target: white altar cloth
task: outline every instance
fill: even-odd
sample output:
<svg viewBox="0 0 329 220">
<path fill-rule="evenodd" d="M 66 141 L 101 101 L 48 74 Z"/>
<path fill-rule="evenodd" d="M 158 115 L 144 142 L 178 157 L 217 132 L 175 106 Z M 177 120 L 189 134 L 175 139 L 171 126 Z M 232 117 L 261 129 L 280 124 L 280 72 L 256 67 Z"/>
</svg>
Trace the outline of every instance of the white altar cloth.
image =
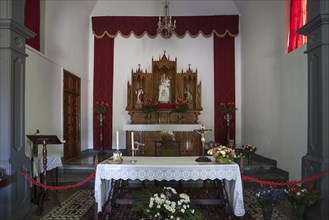
<svg viewBox="0 0 329 220">
<path fill-rule="evenodd" d="M 123 130 L 126 131 L 173 131 L 184 132 L 188 132 L 200 129 L 202 128 L 202 125 L 200 124 L 126 124 L 128 125 L 124 125 Z"/>
<path fill-rule="evenodd" d="M 63 166 L 60 154 L 51 154 L 47 156 L 47 171 L 51 170 L 55 168 Z M 34 157 L 33 160 L 33 177 L 38 177 L 36 176 L 40 175 L 38 174 L 43 172 L 43 157 L 41 156 L 37 157 Z"/>
<path fill-rule="evenodd" d="M 166 180 L 170 181 L 171 180 L 204 180 L 209 179 L 213 180 L 218 179 L 226 179 L 226 189 L 229 199 L 230 204 L 236 216 L 243 216 L 245 213 L 243 198 L 242 180 L 241 179 L 240 169 L 238 165 L 234 163 L 217 165 L 212 157 L 212 161 L 207 163 L 201 163 L 195 162 L 196 157 L 136 157 L 137 161 L 136 164 L 131 164 L 130 161 L 131 157 L 123 157 L 123 164 L 109 164 L 105 161 L 97 165 L 96 171 L 94 192 L 95 190 L 95 200 L 97 203 L 97 209 L 99 213 L 106 200 L 111 184 L 111 179 L 118 180 L 118 179 L 129 180 Z"/>
</svg>

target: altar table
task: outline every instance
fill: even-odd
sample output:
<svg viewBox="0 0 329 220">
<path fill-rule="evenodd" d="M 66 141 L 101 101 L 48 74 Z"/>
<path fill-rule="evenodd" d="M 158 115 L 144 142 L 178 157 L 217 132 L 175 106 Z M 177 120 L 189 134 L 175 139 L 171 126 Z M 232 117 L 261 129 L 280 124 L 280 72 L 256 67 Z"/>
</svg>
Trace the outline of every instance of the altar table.
<svg viewBox="0 0 329 220">
<path fill-rule="evenodd" d="M 212 162 L 201 163 L 195 162 L 196 157 L 135 157 L 138 161 L 134 164 L 130 164 L 131 157 L 123 157 L 123 164 L 109 164 L 104 161 L 97 165 L 96 171 L 94 191 L 95 193 L 95 200 L 97 204 L 97 210 L 98 212 L 102 211 L 102 207 L 106 201 L 111 185 L 111 181 L 120 179 L 125 180 L 156 180 L 160 181 L 167 180 L 167 181 L 174 180 L 178 181 L 181 180 L 204 180 L 208 179 L 213 180 L 220 179 L 224 179 L 230 205 L 233 209 L 234 214 L 237 216 L 243 216 L 245 213 L 243 197 L 242 181 L 239 166 L 233 162 L 229 164 L 216 164 L 212 157 Z"/>
</svg>

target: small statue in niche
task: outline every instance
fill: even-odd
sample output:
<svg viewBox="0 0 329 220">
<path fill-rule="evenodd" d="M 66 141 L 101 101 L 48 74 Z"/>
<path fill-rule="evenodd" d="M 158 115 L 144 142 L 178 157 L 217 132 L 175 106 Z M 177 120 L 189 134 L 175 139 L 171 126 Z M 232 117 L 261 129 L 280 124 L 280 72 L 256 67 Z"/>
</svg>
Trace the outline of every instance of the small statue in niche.
<svg viewBox="0 0 329 220">
<path fill-rule="evenodd" d="M 170 80 L 163 72 L 163 74 L 160 79 L 159 88 L 159 92 L 158 101 L 162 103 L 169 103 L 170 101 Z"/>
<path fill-rule="evenodd" d="M 140 106 L 141 106 L 143 102 L 143 98 L 144 92 L 142 88 L 138 88 L 135 92 L 136 96 L 136 104 Z"/>
<path fill-rule="evenodd" d="M 191 89 L 189 84 L 187 84 L 184 91 L 184 96 L 185 100 L 187 100 L 190 106 L 193 106 L 193 96 L 191 92 Z"/>
</svg>

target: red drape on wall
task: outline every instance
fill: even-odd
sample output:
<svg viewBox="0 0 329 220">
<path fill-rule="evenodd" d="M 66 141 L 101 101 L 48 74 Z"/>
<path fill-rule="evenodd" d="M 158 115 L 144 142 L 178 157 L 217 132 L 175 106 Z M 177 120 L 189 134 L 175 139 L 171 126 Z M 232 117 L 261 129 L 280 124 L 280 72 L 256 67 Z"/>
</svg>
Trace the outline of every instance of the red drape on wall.
<svg viewBox="0 0 329 220">
<path fill-rule="evenodd" d="M 224 119 L 224 113 L 219 111 L 219 107 L 220 103 L 226 103 L 235 102 L 235 57 L 234 42 L 234 38 L 229 36 L 221 37 L 214 37 L 214 95 L 215 129 L 215 138 L 216 142 L 223 144 L 227 144 L 226 127 L 226 122 Z M 229 133 L 230 139 L 235 140 L 235 114 L 232 114 L 232 118 L 230 122 L 230 126 Z"/>
<path fill-rule="evenodd" d="M 113 109 L 112 96 L 118 94 L 113 94 L 113 73 L 114 39 L 107 37 L 100 40 L 95 40 L 94 43 L 94 90 L 93 95 L 94 105 L 95 107 L 95 102 L 99 102 L 103 101 L 108 103 L 109 105 L 108 111 L 105 116 L 105 120 L 103 122 L 103 149 L 112 149 L 112 113 Z M 100 122 L 97 118 L 96 112 L 94 112 L 93 129 L 94 127 L 94 149 L 99 150 L 101 149 L 100 136 Z"/>
<path fill-rule="evenodd" d="M 214 100 L 215 106 L 215 142 L 226 143 L 225 134 L 225 123 L 224 119 L 220 119 L 221 115 L 217 107 L 220 102 L 235 102 L 235 72 L 234 67 L 235 63 L 234 56 L 234 37 L 238 35 L 238 31 L 239 15 L 229 15 L 227 16 L 195 16 L 173 17 L 177 23 L 176 36 L 182 38 L 187 34 L 196 37 L 200 32 L 205 36 L 210 36 L 214 35 L 214 57 L 215 96 Z M 93 17 L 92 21 L 95 40 L 94 75 L 94 88 L 94 104 L 98 101 L 104 101 L 110 104 L 110 111 L 106 117 L 107 128 L 106 132 L 105 149 L 111 149 L 112 143 L 112 96 L 117 94 L 113 94 L 113 56 L 114 42 L 113 38 L 120 32 L 127 37 L 133 34 L 137 37 L 141 37 L 145 34 L 152 38 L 157 36 L 156 30 L 158 17 Z M 96 116 L 94 114 L 94 149 L 100 149 L 97 141 L 99 140 L 98 123 Z M 230 136 L 233 140 L 235 136 L 235 121 L 233 117 Z M 109 43 L 100 43 L 105 40 Z"/>
<path fill-rule="evenodd" d="M 306 24 L 307 18 L 307 0 L 291 0 L 290 13 L 290 27 L 288 45 L 288 52 L 290 52 L 305 44 L 307 41 L 307 37 L 303 35 L 297 33 L 298 28 L 299 29 Z"/>
<path fill-rule="evenodd" d="M 24 25 L 29 29 L 35 33 L 36 33 L 36 36 L 27 40 L 26 43 L 30 46 L 39 51 L 40 51 L 40 0 L 25 0 L 25 16 Z"/>
</svg>

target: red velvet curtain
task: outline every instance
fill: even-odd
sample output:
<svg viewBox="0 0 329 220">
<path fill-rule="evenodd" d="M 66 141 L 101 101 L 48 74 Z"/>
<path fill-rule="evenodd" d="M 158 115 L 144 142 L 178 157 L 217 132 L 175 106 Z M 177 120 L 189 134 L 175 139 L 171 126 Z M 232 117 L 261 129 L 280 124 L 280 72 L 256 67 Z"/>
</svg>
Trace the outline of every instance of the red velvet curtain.
<svg viewBox="0 0 329 220">
<path fill-rule="evenodd" d="M 36 36 L 27 40 L 26 43 L 30 46 L 39 51 L 40 51 L 40 0 L 25 0 L 25 16 L 24 25 L 29 29 L 35 33 L 36 33 Z"/>
<path fill-rule="evenodd" d="M 214 58 L 215 96 L 214 100 L 215 106 L 215 142 L 226 143 L 225 122 L 217 108 L 220 102 L 235 102 L 235 72 L 234 67 L 235 63 L 234 52 L 234 37 L 238 35 L 238 30 L 239 16 L 235 15 L 230 15 L 226 16 L 195 16 L 173 17 L 177 23 L 176 36 L 182 38 L 187 34 L 195 38 L 199 33 L 209 37 L 214 35 Z M 104 101 L 110 104 L 110 112 L 106 115 L 105 149 L 111 149 L 112 144 L 112 103 L 113 89 L 113 59 L 114 39 L 117 35 L 119 30 L 126 38 L 133 34 L 137 37 L 141 37 L 146 34 L 152 38 L 157 36 L 156 30 L 158 17 L 107 17 L 93 17 L 92 22 L 95 39 L 94 76 L 94 106 L 96 101 Z M 99 127 L 97 118 L 94 115 L 94 149 L 100 149 L 99 144 L 99 132 L 97 127 Z M 230 136 L 233 140 L 235 136 L 235 120 L 233 117 Z"/>
<path fill-rule="evenodd" d="M 290 52 L 305 44 L 307 41 L 307 37 L 303 35 L 298 34 L 297 31 L 299 29 L 306 24 L 307 18 L 307 0 L 291 0 L 290 15 L 290 27 L 288 45 L 288 52 Z"/>
<path fill-rule="evenodd" d="M 106 37 L 101 40 L 95 39 L 94 44 L 94 91 L 93 93 L 94 107 L 96 102 L 100 102 L 103 101 L 109 104 L 108 111 L 105 116 L 105 120 L 103 120 L 103 131 L 101 131 L 100 122 L 95 111 L 94 112 L 93 126 L 94 130 L 93 138 L 94 140 L 94 149 L 99 150 L 103 149 L 104 150 L 112 148 L 112 117 L 113 105 L 112 101 L 113 91 L 113 73 L 114 39 L 112 38 Z M 100 133 L 103 132 L 103 146 L 101 146 L 100 139 Z"/>
<path fill-rule="evenodd" d="M 228 36 L 223 37 L 214 37 L 214 97 L 215 127 L 215 138 L 216 142 L 227 145 L 227 139 L 226 122 L 224 119 L 224 114 L 219 109 L 220 103 L 235 103 L 235 57 L 234 42 L 234 38 Z M 229 133 L 229 138 L 235 140 L 235 114 L 232 114 L 232 118 L 230 122 Z"/>
</svg>

